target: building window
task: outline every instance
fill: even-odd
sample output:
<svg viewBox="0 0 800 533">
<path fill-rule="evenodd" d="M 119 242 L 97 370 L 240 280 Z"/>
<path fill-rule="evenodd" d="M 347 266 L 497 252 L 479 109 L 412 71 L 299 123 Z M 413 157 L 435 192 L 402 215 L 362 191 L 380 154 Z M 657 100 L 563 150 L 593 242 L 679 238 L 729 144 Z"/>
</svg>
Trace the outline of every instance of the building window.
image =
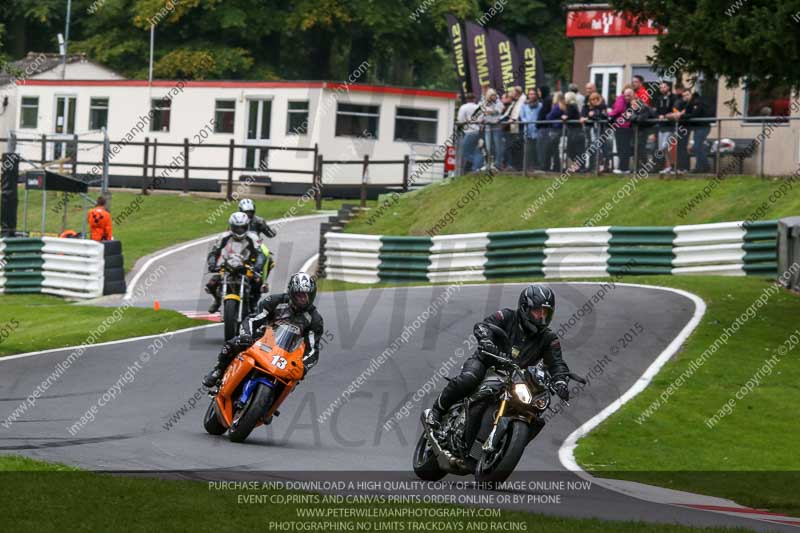
<svg viewBox="0 0 800 533">
<path fill-rule="evenodd" d="M 150 131 L 153 132 L 169 132 L 170 127 L 171 105 L 171 99 L 165 97 L 161 99 L 153 99 L 151 102 L 153 116 L 152 117 Z"/>
<path fill-rule="evenodd" d="M 780 86 L 769 89 L 753 86 L 746 88 L 745 98 L 746 112 L 745 116 L 749 118 L 776 117 L 778 121 L 783 122 L 787 121 L 786 117 L 791 114 L 790 103 L 791 93 L 791 89 L 784 86 Z"/>
<path fill-rule="evenodd" d="M 288 104 L 287 133 L 290 134 L 304 135 L 308 133 L 309 109 L 309 101 L 289 101 Z"/>
<path fill-rule="evenodd" d="M 109 98 L 90 98 L 90 106 L 89 129 L 92 130 L 100 130 L 108 126 Z"/>
<path fill-rule="evenodd" d="M 337 111 L 335 131 L 336 136 L 371 137 L 376 139 L 378 134 L 379 112 L 379 106 L 343 103 L 339 102 L 337 106 Z"/>
<path fill-rule="evenodd" d="M 36 129 L 38 126 L 38 107 L 39 97 L 22 97 L 21 103 L 20 124 L 20 128 L 25 128 Z"/>
<path fill-rule="evenodd" d="M 435 144 L 437 135 L 438 110 L 426 110 L 403 107 L 398 107 L 396 111 L 394 140 L 399 141 Z"/>
<path fill-rule="evenodd" d="M 216 100 L 215 109 L 214 133 L 225 133 L 230 134 L 234 133 L 235 115 L 235 100 Z"/>
</svg>

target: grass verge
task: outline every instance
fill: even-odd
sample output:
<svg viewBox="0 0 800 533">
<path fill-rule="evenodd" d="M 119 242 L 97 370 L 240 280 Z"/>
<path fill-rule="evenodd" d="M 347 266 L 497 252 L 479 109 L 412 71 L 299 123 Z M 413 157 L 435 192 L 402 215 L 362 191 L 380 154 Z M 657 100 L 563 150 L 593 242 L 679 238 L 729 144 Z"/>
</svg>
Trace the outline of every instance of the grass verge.
<svg viewBox="0 0 800 533">
<path fill-rule="evenodd" d="M 86 306 L 69 303 L 59 297 L 44 295 L 0 295 L 0 312 L 4 318 L 0 332 L 0 356 L 82 344 L 94 330 L 114 313 L 115 308 Z M 122 318 L 96 336 L 95 343 L 153 334 L 200 325 L 199 321 L 190 319 L 177 312 L 164 310 L 157 311 L 133 307 L 129 307 L 122 312 Z"/>
<path fill-rule="evenodd" d="M 127 532 L 174 531 L 216 531 L 274 530 L 270 522 L 300 522 L 307 528 L 311 521 L 322 525 L 323 519 L 299 518 L 298 511 L 303 505 L 293 504 L 272 505 L 268 503 L 240 504 L 237 497 L 242 494 L 277 495 L 275 491 L 242 492 L 209 490 L 207 484 L 195 481 L 169 481 L 116 476 L 79 471 L 62 465 L 44 463 L 21 457 L 0 457 L 0 498 L 4 503 L 3 530 L 8 532 L 123 531 Z M 546 531 L 556 533 L 591 532 L 721 532 L 735 530 L 623 522 L 609 522 L 592 519 L 572 519 L 516 512 L 502 512 L 500 517 L 436 519 L 432 521 L 451 526 L 446 531 L 459 531 L 458 525 L 470 522 L 486 525 L 480 531 L 496 530 L 490 524 L 519 524 L 525 526 L 525 531 Z M 353 519 L 328 519 L 350 523 L 356 531 L 414 531 L 408 518 L 390 519 L 396 526 L 387 530 L 385 523 L 388 519 L 368 517 Z M 397 511 L 402 508 L 454 509 L 448 506 L 350 503 L 343 504 L 316 504 L 314 508 L 329 508 L 339 510 L 384 509 Z M 320 527 L 303 531 L 338 531 L 338 529 Z M 412 519 L 419 527 L 433 522 Z M 369 524 L 369 528 L 356 529 L 356 522 Z"/>
<path fill-rule="evenodd" d="M 735 395 L 800 325 L 800 298 L 782 290 L 772 296 L 744 325 L 677 388 L 673 385 L 714 341 L 772 285 L 771 281 L 754 277 L 688 276 L 628 276 L 618 281 L 678 288 L 697 294 L 707 303 L 707 310 L 701 322 L 677 355 L 667 363 L 648 387 L 578 443 L 576 458 L 585 469 L 601 477 L 612 477 L 732 499 L 742 504 L 800 516 L 800 456 L 796 452 L 796 443 L 800 441 L 800 426 L 786 407 L 800 404 L 800 345 L 789 351 L 755 388 L 739 400 Z M 359 284 L 321 280 L 321 291 L 348 290 L 367 287 Z M 706 424 L 732 397 L 736 402 L 732 411 L 711 428 Z M 675 391 L 656 409 L 650 409 L 671 386 Z M 565 358 L 569 362 L 569 346 L 565 344 Z M 531 279 L 513 279 L 506 282 L 527 282 Z M 473 325 L 464 323 L 465 332 Z"/>
<path fill-rule="evenodd" d="M 631 176 L 593 178 L 575 176 L 548 194 L 548 188 L 557 186 L 553 179 L 496 176 L 489 181 L 484 177 L 467 176 L 437 184 L 401 197 L 397 203 L 381 211 L 380 207 L 370 210 L 348 224 L 346 231 L 352 233 L 395 235 L 429 235 L 428 231 L 437 228 L 433 234 L 451 234 L 581 226 L 591 219 L 594 226 L 617 225 L 679 225 L 743 220 L 756 213 L 755 219 L 764 220 L 800 214 L 800 196 L 797 185 L 784 179 L 763 179 L 752 177 L 730 177 L 718 182 L 711 178 L 685 179 L 643 179 L 633 182 Z M 794 186 L 771 203 L 768 198 L 782 186 Z M 531 212 L 532 207 L 537 200 L 543 203 Z M 757 210 L 766 203 L 763 213 Z"/>
</svg>

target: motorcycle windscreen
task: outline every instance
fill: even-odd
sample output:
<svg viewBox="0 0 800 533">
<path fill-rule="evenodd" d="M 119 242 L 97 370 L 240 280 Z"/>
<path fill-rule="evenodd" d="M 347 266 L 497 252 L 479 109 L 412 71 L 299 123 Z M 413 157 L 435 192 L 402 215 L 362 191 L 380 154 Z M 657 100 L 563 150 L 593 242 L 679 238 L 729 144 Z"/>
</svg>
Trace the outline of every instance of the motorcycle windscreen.
<svg viewBox="0 0 800 533">
<path fill-rule="evenodd" d="M 279 325 L 274 328 L 273 333 L 275 342 L 275 346 L 279 347 L 288 352 L 294 352 L 300 345 L 303 341 L 303 337 L 299 334 L 299 328 L 293 325 Z"/>
</svg>

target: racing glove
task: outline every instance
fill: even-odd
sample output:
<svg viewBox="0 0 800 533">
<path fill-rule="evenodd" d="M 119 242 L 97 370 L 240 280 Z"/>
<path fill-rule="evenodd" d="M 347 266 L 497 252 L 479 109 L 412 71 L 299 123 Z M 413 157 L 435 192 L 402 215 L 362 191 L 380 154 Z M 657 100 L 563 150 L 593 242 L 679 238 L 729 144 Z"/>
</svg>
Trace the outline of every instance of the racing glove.
<svg viewBox="0 0 800 533">
<path fill-rule="evenodd" d="M 494 354 L 498 354 L 499 350 L 497 346 L 489 339 L 486 339 L 479 341 L 479 350 L 487 352 Z"/>
<path fill-rule="evenodd" d="M 559 379 L 553 383 L 553 388 L 556 393 L 562 400 L 567 401 L 569 400 L 570 396 L 569 390 L 567 382 L 563 379 Z"/>
</svg>

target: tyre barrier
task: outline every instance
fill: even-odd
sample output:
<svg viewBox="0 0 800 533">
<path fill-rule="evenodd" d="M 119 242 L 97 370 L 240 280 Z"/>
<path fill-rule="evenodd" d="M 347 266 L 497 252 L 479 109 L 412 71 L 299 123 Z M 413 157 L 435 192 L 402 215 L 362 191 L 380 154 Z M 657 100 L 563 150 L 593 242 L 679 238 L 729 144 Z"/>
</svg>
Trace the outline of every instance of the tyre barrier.
<svg viewBox="0 0 800 533">
<path fill-rule="evenodd" d="M 43 293 L 73 298 L 92 298 L 107 294 L 125 292 L 124 275 L 121 242 L 110 240 L 111 245 L 88 240 L 45 237 L 41 238 L 0 238 L 0 293 L 17 294 Z"/>
<path fill-rule="evenodd" d="M 359 283 L 430 281 L 435 282 L 472 281 L 525 277 L 566 278 L 621 275 L 687 275 L 696 274 L 777 276 L 777 221 L 731 222 L 699 225 L 628 227 L 618 226 L 545 229 L 422 237 L 379 236 L 328 232 L 325 236 L 326 274 L 327 279 Z"/>
</svg>

